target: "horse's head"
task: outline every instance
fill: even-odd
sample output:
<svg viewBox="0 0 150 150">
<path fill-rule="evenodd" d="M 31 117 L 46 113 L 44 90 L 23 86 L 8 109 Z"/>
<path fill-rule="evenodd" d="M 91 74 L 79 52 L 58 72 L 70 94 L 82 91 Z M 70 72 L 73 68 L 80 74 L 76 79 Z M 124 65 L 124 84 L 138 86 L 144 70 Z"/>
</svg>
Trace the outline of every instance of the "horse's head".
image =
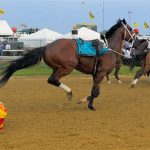
<svg viewBox="0 0 150 150">
<path fill-rule="evenodd" d="M 143 54 L 147 52 L 148 46 L 149 45 L 148 40 L 144 39 L 138 39 L 137 37 L 135 41 L 134 39 L 133 45 L 131 50 L 134 55 L 138 55 Z"/>
<path fill-rule="evenodd" d="M 148 48 L 148 44 L 149 46 L 148 40 L 144 39 L 140 39 L 136 38 L 133 43 L 133 46 L 132 47 L 138 50 L 141 49 L 139 50 L 144 50 Z"/>
<path fill-rule="evenodd" d="M 120 38 L 121 36 L 122 40 L 124 40 L 132 42 L 130 41 L 132 41 L 133 33 L 132 29 L 127 23 L 125 19 L 121 20 L 120 18 L 117 23 L 109 29 L 107 33 L 106 34 L 106 38 L 114 37 L 112 36 L 116 34 L 115 33 L 119 35 Z"/>
<path fill-rule="evenodd" d="M 121 24 L 120 31 L 121 34 L 124 41 L 125 40 L 131 42 L 132 42 L 132 41 L 134 34 L 132 29 L 129 24 L 128 25 L 125 19 L 122 20 L 119 20 L 118 23 Z"/>
</svg>

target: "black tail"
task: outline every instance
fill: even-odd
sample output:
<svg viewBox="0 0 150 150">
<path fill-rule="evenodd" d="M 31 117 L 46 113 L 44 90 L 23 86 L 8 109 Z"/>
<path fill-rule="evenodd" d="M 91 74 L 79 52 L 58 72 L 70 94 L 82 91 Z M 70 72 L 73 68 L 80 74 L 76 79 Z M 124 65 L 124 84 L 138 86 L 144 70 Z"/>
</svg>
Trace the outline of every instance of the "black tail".
<svg viewBox="0 0 150 150">
<path fill-rule="evenodd" d="M 2 76 L 0 80 L 0 86 L 1 86 L 5 85 L 14 72 L 16 72 L 18 70 L 22 69 L 27 68 L 36 64 L 40 63 L 41 60 L 43 56 L 43 53 L 45 49 L 45 47 L 39 47 L 41 48 L 36 48 L 30 51 L 20 58 L 12 61 L 10 63 L 6 68 L 2 68 L 5 70 L 1 73 L 2 75 Z"/>
</svg>

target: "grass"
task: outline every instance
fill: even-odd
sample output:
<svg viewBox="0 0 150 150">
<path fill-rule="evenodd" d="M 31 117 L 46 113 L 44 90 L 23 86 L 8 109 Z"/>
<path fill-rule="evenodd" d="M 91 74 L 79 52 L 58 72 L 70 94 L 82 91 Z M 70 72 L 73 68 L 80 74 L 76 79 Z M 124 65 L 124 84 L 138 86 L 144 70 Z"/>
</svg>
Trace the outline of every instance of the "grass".
<svg viewBox="0 0 150 150">
<path fill-rule="evenodd" d="M 20 70 L 14 73 L 16 74 L 13 75 L 18 76 L 41 76 L 50 75 L 52 73 L 52 69 L 48 67 L 45 63 L 41 62 L 43 63 L 38 64 L 40 65 L 34 65 L 36 66 L 32 67 Z M 129 67 L 125 66 L 122 66 L 119 73 L 121 75 L 134 75 L 139 68 L 137 67 L 132 71 L 130 71 Z M 78 71 L 74 70 L 71 74 L 72 75 L 84 75 L 84 74 Z M 113 72 L 112 73 L 113 75 Z"/>
<path fill-rule="evenodd" d="M 120 75 L 133 75 L 131 76 L 135 75 L 135 74 L 139 69 L 139 67 L 136 67 L 131 71 L 129 67 L 127 66 L 122 66 L 119 72 Z"/>
<path fill-rule="evenodd" d="M 20 70 L 14 73 L 15 76 L 46 76 L 44 75 L 48 76 L 52 73 L 52 69 L 43 62 L 42 61 L 39 65 L 35 65 L 35 66 Z M 119 75 L 133 75 L 131 76 L 135 75 L 136 71 L 140 68 L 137 67 L 133 69 L 135 70 L 131 71 L 128 66 L 122 66 L 119 72 Z M 78 76 L 79 75 L 86 75 L 76 70 L 74 70 L 70 75 Z M 0 65 L 1 66 L 6 65 L 6 62 L 4 62 L 4 63 Z M 113 74 L 113 73 L 114 72 L 110 73 Z"/>
<path fill-rule="evenodd" d="M 52 71 L 53 70 L 46 65 L 47 64 L 41 63 L 39 65 L 35 65 L 35 66 L 20 70 L 14 73 L 16 74 L 13 75 L 18 76 L 39 76 L 46 75 L 50 75 Z"/>
</svg>

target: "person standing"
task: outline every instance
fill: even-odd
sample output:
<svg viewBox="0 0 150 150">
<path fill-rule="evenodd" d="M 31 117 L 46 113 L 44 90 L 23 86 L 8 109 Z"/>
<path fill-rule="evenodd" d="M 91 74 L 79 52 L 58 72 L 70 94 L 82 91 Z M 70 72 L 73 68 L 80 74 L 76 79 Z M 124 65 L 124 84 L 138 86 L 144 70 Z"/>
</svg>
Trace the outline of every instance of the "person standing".
<svg viewBox="0 0 150 150">
<path fill-rule="evenodd" d="M 0 56 L 2 56 L 3 51 L 5 48 L 5 46 L 3 42 L 3 39 L 0 39 Z"/>
</svg>

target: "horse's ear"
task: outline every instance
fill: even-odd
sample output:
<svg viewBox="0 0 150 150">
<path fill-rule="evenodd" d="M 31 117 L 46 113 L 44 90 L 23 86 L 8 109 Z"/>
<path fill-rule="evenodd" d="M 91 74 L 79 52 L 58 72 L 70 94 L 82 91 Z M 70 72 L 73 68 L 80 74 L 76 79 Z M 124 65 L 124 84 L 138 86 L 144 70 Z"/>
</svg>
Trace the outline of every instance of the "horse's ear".
<svg viewBox="0 0 150 150">
<path fill-rule="evenodd" d="M 123 22 L 126 26 L 127 23 L 125 19 L 123 19 Z"/>
</svg>

